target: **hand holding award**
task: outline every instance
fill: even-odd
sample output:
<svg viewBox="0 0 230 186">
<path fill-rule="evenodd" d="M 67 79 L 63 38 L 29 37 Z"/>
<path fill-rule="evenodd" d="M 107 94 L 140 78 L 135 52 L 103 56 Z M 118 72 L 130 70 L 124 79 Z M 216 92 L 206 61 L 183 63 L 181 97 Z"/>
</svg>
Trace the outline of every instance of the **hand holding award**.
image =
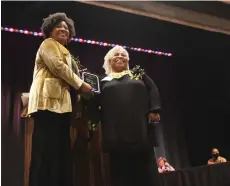
<svg viewBox="0 0 230 186">
<path fill-rule="evenodd" d="M 83 82 L 82 86 L 80 88 L 81 91 L 87 93 L 91 93 L 92 91 L 92 86 L 89 84 L 85 82 Z"/>
<path fill-rule="evenodd" d="M 90 72 L 84 72 L 83 71 L 82 76 L 83 81 L 92 87 L 92 91 L 95 93 L 100 93 L 100 88 L 99 79 L 97 75 L 89 73 Z"/>
</svg>

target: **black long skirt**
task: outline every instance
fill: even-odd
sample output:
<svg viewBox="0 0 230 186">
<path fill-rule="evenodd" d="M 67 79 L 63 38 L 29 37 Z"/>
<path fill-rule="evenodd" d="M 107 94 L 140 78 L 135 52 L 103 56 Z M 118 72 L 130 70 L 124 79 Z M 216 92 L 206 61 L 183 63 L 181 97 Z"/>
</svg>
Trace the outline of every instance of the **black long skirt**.
<svg viewBox="0 0 230 186">
<path fill-rule="evenodd" d="M 47 111 L 39 111 L 33 115 L 34 121 L 34 130 L 32 138 L 32 151 L 30 169 L 29 182 L 29 186 L 72 186 L 72 179 L 71 152 L 69 132 L 70 128 L 70 113 L 59 114 Z"/>
<path fill-rule="evenodd" d="M 110 155 L 110 167 L 111 181 L 113 186 L 161 186 L 160 181 L 154 154 L 154 151 L 145 152 L 147 151 L 143 152 L 111 152 Z"/>
</svg>

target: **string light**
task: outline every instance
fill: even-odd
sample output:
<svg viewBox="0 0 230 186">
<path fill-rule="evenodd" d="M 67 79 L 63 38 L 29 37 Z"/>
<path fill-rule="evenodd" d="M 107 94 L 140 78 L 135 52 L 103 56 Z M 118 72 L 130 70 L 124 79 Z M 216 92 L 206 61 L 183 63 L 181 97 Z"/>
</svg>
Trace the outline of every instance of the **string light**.
<svg viewBox="0 0 230 186">
<path fill-rule="evenodd" d="M 168 53 L 160 51 L 157 51 L 149 49 L 144 49 L 136 47 L 126 46 L 125 46 L 118 44 L 113 44 L 106 42 L 91 40 L 84 39 L 82 38 L 78 38 L 76 37 L 71 39 L 72 41 L 80 43 L 85 43 L 89 44 L 102 46 L 107 47 L 113 47 L 117 45 L 119 45 L 125 48 L 126 49 L 132 50 L 134 51 L 147 53 L 152 54 L 158 55 L 171 57 L 172 55 L 172 53 Z M 43 34 L 40 32 L 35 32 L 26 30 L 11 28 L 5 27 L 1 27 L 1 30 L 9 32 L 19 33 L 27 35 L 40 36 L 40 38 Z"/>
</svg>

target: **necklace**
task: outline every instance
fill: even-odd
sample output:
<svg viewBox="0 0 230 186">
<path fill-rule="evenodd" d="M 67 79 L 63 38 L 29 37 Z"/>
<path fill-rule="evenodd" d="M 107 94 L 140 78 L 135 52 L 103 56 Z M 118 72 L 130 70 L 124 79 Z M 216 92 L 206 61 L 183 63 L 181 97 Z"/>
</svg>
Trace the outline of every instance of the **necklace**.
<svg viewBox="0 0 230 186">
<path fill-rule="evenodd" d="M 130 70 L 127 70 L 117 73 L 114 72 L 109 74 L 109 76 L 115 79 L 118 79 L 128 74 L 129 74 L 130 78 L 132 75 L 132 74 Z"/>
</svg>

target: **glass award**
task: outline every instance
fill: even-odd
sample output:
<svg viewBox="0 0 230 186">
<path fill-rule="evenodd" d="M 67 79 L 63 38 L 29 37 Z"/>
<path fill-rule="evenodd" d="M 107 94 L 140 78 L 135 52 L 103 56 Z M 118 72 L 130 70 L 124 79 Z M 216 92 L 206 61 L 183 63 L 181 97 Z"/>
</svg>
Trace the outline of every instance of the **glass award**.
<svg viewBox="0 0 230 186">
<path fill-rule="evenodd" d="M 92 89 L 92 91 L 96 93 L 100 93 L 100 84 L 99 77 L 97 75 L 86 72 L 84 72 L 83 71 L 82 76 L 83 81 L 91 85 Z"/>
</svg>

